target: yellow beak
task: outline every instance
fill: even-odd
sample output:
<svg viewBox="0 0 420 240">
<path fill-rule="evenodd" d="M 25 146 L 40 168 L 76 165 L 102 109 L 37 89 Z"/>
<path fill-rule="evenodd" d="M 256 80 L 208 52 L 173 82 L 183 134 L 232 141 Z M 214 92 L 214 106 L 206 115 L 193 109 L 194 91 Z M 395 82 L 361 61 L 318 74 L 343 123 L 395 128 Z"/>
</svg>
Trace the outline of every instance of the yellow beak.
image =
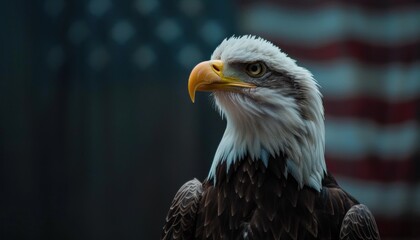
<svg viewBox="0 0 420 240">
<path fill-rule="evenodd" d="M 230 77 L 224 77 L 223 70 L 224 66 L 222 61 L 218 60 L 211 60 L 202 62 L 195 66 L 190 75 L 188 85 L 188 89 L 190 97 L 193 103 L 195 100 L 195 91 L 234 91 L 239 89 L 237 88 L 255 88 L 256 86 L 250 83 L 243 82 L 238 79 Z"/>
</svg>

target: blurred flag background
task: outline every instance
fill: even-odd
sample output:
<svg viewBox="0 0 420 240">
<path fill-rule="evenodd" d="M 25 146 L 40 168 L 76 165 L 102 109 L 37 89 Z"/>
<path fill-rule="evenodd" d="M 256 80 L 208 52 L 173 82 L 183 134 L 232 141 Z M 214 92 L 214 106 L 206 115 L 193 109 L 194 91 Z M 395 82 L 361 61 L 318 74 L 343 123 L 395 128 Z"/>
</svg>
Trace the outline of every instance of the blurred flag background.
<svg viewBox="0 0 420 240">
<path fill-rule="evenodd" d="M 383 239 L 416 239 L 420 234 L 420 3 L 414 0 L 386 1 L 336 1 L 328 0 L 310 1 L 221 1 L 182 0 L 178 1 L 146 0 L 117 1 L 113 0 L 43 0 L 35 1 L 15 0 L 0 5 L 0 187 L 0 239 L 157 239 L 175 191 L 186 181 L 195 177 L 202 179 L 206 176 L 215 150 L 222 135 L 225 124 L 214 109 L 207 94 L 200 94 L 195 104 L 190 103 L 186 87 L 189 72 L 196 63 L 209 58 L 214 48 L 226 37 L 243 34 L 259 35 L 273 42 L 301 65 L 309 69 L 321 86 L 326 114 L 326 155 L 328 167 L 345 189 L 369 207 L 375 215 Z"/>
</svg>

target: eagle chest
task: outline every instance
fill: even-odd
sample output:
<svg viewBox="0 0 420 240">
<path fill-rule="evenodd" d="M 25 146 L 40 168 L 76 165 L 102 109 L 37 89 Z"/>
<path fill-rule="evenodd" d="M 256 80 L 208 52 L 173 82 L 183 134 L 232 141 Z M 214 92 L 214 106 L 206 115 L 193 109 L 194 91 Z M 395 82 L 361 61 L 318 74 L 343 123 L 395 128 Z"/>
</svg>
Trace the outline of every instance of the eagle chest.
<svg viewBox="0 0 420 240">
<path fill-rule="evenodd" d="M 204 183 L 204 191 L 200 203 L 200 209 L 198 213 L 196 235 L 197 239 L 315 239 L 318 233 L 318 221 L 313 213 L 316 198 L 319 193 L 314 190 L 306 188 L 298 190 L 297 182 L 291 177 L 287 178 L 285 174 L 285 161 L 276 159 L 265 166 L 263 162 L 249 159 L 235 162 L 227 171 L 225 163 L 220 164 L 217 169 L 216 184 L 209 182 Z"/>
</svg>

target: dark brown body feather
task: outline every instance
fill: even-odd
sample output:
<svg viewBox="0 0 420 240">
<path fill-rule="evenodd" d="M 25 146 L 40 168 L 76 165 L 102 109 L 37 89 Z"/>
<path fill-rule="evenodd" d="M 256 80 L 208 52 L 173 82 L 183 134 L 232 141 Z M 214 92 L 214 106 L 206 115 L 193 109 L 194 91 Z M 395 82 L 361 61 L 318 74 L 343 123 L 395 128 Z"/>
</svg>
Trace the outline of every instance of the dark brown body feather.
<svg viewBox="0 0 420 240">
<path fill-rule="evenodd" d="M 298 188 L 298 184 L 290 174 L 286 178 L 285 171 L 285 157 L 271 158 L 267 167 L 261 161 L 248 158 L 235 162 L 228 170 L 225 162 L 221 164 L 217 168 L 216 182 L 205 180 L 202 185 L 196 180 L 192 180 L 183 186 L 175 197 L 168 215 L 163 231 L 162 239 L 339 239 L 341 224 L 346 213 L 353 205 L 358 204 L 356 200 L 340 188 L 332 176 L 328 174 L 324 177 L 322 190 L 320 192 L 308 187 Z M 187 188 L 196 189 L 194 194 L 189 193 L 189 198 L 181 198 L 179 194 Z"/>
</svg>

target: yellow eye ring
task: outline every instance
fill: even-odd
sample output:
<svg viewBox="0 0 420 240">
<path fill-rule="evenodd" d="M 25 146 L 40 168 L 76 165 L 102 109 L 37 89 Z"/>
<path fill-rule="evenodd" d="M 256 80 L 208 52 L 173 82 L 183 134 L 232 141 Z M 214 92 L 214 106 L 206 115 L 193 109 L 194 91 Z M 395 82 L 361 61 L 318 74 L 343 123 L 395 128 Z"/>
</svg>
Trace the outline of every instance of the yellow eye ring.
<svg viewBox="0 0 420 240">
<path fill-rule="evenodd" d="M 254 77 L 259 77 L 263 76 L 266 72 L 266 67 L 263 63 L 259 62 L 253 62 L 255 63 L 251 63 L 246 66 L 246 71 L 249 76 Z"/>
</svg>

